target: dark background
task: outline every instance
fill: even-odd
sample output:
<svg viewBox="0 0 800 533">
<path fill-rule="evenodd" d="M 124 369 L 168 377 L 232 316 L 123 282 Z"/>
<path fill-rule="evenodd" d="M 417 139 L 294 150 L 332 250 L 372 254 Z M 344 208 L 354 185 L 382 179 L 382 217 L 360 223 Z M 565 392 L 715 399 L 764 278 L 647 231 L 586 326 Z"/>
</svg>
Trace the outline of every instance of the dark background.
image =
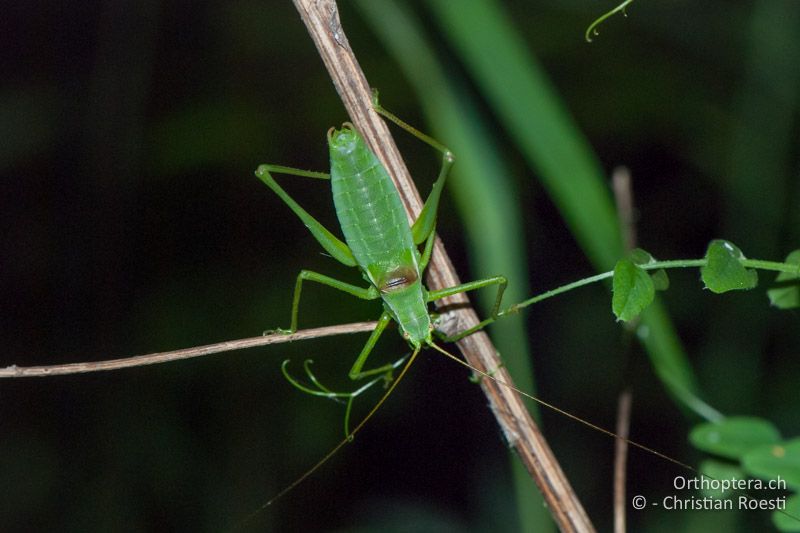
<svg viewBox="0 0 800 533">
<path fill-rule="evenodd" d="M 0 23 L 0 221 L 1 364 L 26 366 L 114 358 L 254 336 L 288 322 L 294 278 L 305 267 L 356 283 L 360 276 L 325 256 L 299 220 L 252 173 L 261 161 L 325 171 L 327 166 L 326 129 L 348 118 L 290 1 L 4 3 Z M 800 6 L 792 2 L 638 2 L 602 26 L 594 44 L 583 42 L 583 30 L 610 2 L 503 2 L 529 52 L 537 57 L 607 173 L 622 163 L 633 172 L 640 245 L 662 259 L 701 257 L 711 238 L 728 237 L 750 257 L 780 260 L 800 243 L 797 39 Z M 322 381 L 350 389 L 345 376 L 366 336 L 323 339 L 114 372 L 40 379 L 5 379 L 0 386 L 0 530 L 81 531 L 222 530 L 235 526 L 309 467 L 342 438 L 342 406 L 302 394 L 282 379 L 279 362 L 314 357 Z M 317 474 L 243 526 L 247 530 L 517 530 L 520 526 L 506 446 L 479 390 L 457 366 L 427 351 L 372 422 Z M 636 343 L 613 321 L 608 288 L 597 285 L 558 298 L 523 314 L 539 394 L 563 408 L 612 428 L 617 394 L 626 387 L 634 393 L 632 437 L 692 465 L 702 458 L 685 439 L 696 418 L 673 402 Z M 800 432 L 796 383 L 800 374 L 798 314 L 770 309 L 762 290 L 773 277 L 764 272 L 759 290 L 716 296 L 702 290 L 696 270 L 675 271 L 664 299 L 696 372 L 702 397 L 725 414 L 752 414 L 771 419 L 788 437 Z M 424 2 L 408 2 L 438 57 L 470 96 L 501 149 L 524 224 L 510 230 L 522 235 L 530 295 L 596 273 L 548 197 Z M 610 528 L 612 440 L 552 413 L 544 413 L 544 431 L 598 528 Z M 388 108 L 425 130 L 432 130 L 409 83 L 357 7 L 341 1 L 342 24 L 366 74 Z M 301 311 L 302 328 L 377 318 L 381 307 L 309 285 Z M 768 514 L 733 516 L 651 512 L 629 515 L 635 531 L 718 526 L 746 528 L 768 524 Z M 447 196 L 440 210 L 439 231 L 465 280 L 478 277 L 471 236 L 462 229 L 465 207 Z M 627 475 L 630 494 L 669 495 L 672 477 L 692 474 L 633 450 Z M 326 184 L 285 177 L 283 182 L 306 208 L 334 230 L 337 226 Z M 424 192 L 439 168 L 436 153 L 399 132 L 400 147 Z M 389 361 L 407 349 L 391 330 L 373 357 Z M 447 191 L 459 188 L 458 162 Z M 378 396 L 356 403 L 360 413 Z"/>
</svg>

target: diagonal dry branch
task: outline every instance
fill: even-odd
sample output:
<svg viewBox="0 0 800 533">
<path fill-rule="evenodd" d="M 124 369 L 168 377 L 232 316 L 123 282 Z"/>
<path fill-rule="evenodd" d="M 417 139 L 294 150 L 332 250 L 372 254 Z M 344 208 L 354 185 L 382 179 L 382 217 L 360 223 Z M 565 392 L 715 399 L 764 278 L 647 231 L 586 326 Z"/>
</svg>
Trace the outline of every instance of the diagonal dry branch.
<svg viewBox="0 0 800 533">
<path fill-rule="evenodd" d="M 371 90 L 342 29 L 335 0 L 293 0 L 313 40 L 352 121 L 388 170 L 400 194 L 410 220 L 415 219 L 422 206 L 420 197 L 386 125 L 373 110 L 371 103 Z M 527 411 L 521 398 L 516 392 L 491 380 L 481 380 L 482 388 L 499 423 L 510 444 L 517 452 L 544 495 L 554 520 L 562 531 L 595 531 L 547 443 Z M 512 384 L 511 377 L 504 368 L 488 336 L 482 331 L 458 341 L 458 346 L 469 363 L 482 371 L 492 373 L 502 382 Z M 439 238 L 427 272 L 428 286 L 432 289 L 455 286 L 460 282 Z M 453 331 L 459 331 L 477 324 L 478 319 L 465 294 L 442 300 L 441 305 L 453 311 Z"/>
</svg>

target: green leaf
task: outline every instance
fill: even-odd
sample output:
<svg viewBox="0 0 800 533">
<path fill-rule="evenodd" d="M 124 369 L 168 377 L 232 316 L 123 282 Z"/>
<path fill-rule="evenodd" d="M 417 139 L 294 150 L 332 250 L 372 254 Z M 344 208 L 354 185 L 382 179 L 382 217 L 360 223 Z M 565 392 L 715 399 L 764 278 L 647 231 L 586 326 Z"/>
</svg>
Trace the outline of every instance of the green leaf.
<svg viewBox="0 0 800 533">
<path fill-rule="evenodd" d="M 761 446 L 750 451 L 742 459 L 742 465 L 747 471 L 756 476 L 766 479 L 780 479 L 785 480 L 787 486 L 800 490 L 800 437 L 783 443 Z"/>
<path fill-rule="evenodd" d="M 636 248 L 630 252 L 629 257 L 636 265 L 645 265 L 658 262 L 650 253 L 640 248 Z M 659 269 L 651 273 L 651 277 L 653 281 L 655 290 L 660 291 L 668 290 L 669 284 L 669 279 L 665 269 Z"/>
<path fill-rule="evenodd" d="M 702 462 L 700 466 L 700 472 L 715 480 L 747 479 L 747 475 L 740 466 L 731 463 L 708 459 Z M 730 499 L 733 495 L 733 491 L 722 492 L 721 489 L 714 490 L 709 488 L 700 490 L 704 496 L 719 499 Z"/>
<path fill-rule="evenodd" d="M 649 274 L 638 266 L 630 259 L 620 259 L 614 267 L 612 309 L 618 320 L 627 321 L 637 317 L 644 309 L 652 303 L 655 293 L 654 284 Z"/>
<path fill-rule="evenodd" d="M 800 307 L 800 249 L 790 252 L 785 261 L 786 263 L 793 264 L 798 266 L 798 273 L 781 272 L 774 280 L 782 286 L 770 289 L 766 292 L 772 305 L 781 309 L 788 309 Z"/>
<path fill-rule="evenodd" d="M 728 241 L 722 240 L 714 240 L 709 245 L 706 255 L 707 265 L 701 268 L 701 275 L 706 287 L 715 293 L 722 293 L 732 290 L 745 290 L 754 288 L 758 281 L 757 271 L 750 269 L 746 269 L 741 262 L 745 257 L 739 248 Z"/>
<path fill-rule="evenodd" d="M 670 284 L 668 276 L 664 269 L 660 269 L 650 274 L 653 281 L 655 290 L 660 291 L 664 291 L 668 289 Z"/>
<path fill-rule="evenodd" d="M 737 460 L 758 446 L 778 443 L 781 438 L 780 433 L 771 422 L 757 417 L 728 417 L 717 423 L 705 423 L 694 427 L 690 432 L 689 439 L 694 446 L 701 450 L 721 456 Z"/>
<path fill-rule="evenodd" d="M 774 511 L 772 514 L 772 521 L 776 528 L 785 532 L 800 532 L 800 520 L 796 517 L 800 517 L 800 494 L 795 494 L 786 499 L 785 513 Z"/>
<path fill-rule="evenodd" d="M 455 2 L 451 0 L 429 0 L 426 4 L 442 32 L 461 60 L 482 97 L 519 151 L 539 178 L 573 234 L 598 271 L 610 270 L 624 251 L 616 211 L 606 183 L 606 177 L 598 159 L 543 68 L 526 45 L 521 32 L 514 27 L 514 19 L 497 0 L 475 0 Z M 674 397 L 704 418 L 715 419 L 722 416 L 698 396 L 695 374 L 667 313 L 656 299 L 642 316 L 641 339 L 660 379 Z M 423 94 L 429 94 L 434 84 L 428 82 Z M 404 57 L 419 57 L 404 50 Z M 378 4 L 364 0 L 361 5 Z"/>
</svg>

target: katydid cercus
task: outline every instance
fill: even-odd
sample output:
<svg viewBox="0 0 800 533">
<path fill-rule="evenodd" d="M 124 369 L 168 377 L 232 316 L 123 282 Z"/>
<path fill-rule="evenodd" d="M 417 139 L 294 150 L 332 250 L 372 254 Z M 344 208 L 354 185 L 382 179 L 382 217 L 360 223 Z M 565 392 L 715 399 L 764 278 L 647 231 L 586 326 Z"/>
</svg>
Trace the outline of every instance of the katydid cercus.
<svg viewBox="0 0 800 533">
<path fill-rule="evenodd" d="M 322 385 L 312 373 L 308 361 L 304 366 L 313 387 L 300 383 L 288 373 L 286 360 L 282 368 L 285 376 L 294 386 L 310 394 L 332 398 L 346 398 L 345 432 L 349 435 L 349 416 L 353 399 L 371 385 L 389 376 L 405 359 L 371 369 L 364 369 L 367 359 L 387 325 L 394 320 L 413 351 L 412 359 L 424 345 L 435 347 L 433 340 L 434 327 L 427 307 L 428 303 L 452 295 L 489 286 L 497 286 L 497 294 L 491 313 L 490 321 L 497 317 L 507 280 L 500 275 L 438 290 L 427 290 L 422 282 L 422 275 L 429 262 L 433 248 L 438 203 L 450 168 L 455 160 L 452 152 L 438 142 L 402 121 L 376 104 L 376 111 L 442 153 L 442 168 L 417 220 L 410 227 L 399 195 L 387 171 L 351 123 L 345 122 L 339 131 L 332 127 L 327 134 L 331 165 L 330 174 L 302 170 L 276 165 L 260 165 L 255 174 L 281 198 L 308 228 L 319 243 L 334 258 L 345 265 L 359 268 L 368 285 L 365 289 L 310 270 L 302 270 L 296 278 L 289 329 L 280 332 L 293 333 L 297 330 L 299 306 L 303 281 L 313 281 L 366 300 L 382 299 L 384 309 L 375 328 L 349 371 L 349 376 L 353 381 L 373 377 L 366 385 L 352 392 L 335 392 Z M 344 243 L 299 205 L 272 177 L 272 172 L 330 180 L 336 212 L 345 239 Z M 483 323 L 451 337 L 442 338 L 446 341 L 452 341 L 472 333 L 482 327 Z M 417 248 L 424 244 L 422 254 Z"/>
</svg>

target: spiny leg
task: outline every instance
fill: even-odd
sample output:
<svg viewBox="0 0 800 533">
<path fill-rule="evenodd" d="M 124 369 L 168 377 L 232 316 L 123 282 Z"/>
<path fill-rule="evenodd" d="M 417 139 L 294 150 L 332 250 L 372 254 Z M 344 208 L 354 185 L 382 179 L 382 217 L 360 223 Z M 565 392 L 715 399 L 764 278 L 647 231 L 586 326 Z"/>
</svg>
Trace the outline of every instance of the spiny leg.
<svg viewBox="0 0 800 533">
<path fill-rule="evenodd" d="M 499 312 L 503 294 L 507 286 L 507 279 L 502 276 L 494 277 L 478 280 L 447 288 L 428 292 L 428 302 L 433 301 L 450 296 L 494 285 L 498 286 L 497 294 L 489 317 L 476 325 L 452 336 L 441 336 L 442 340 L 446 342 L 454 342 L 471 334 L 482 329 L 496 320 L 499 315 Z"/>
<path fill-rule="evenodd" d="M 454 154 L 444 145 L 410 125 L 382 107 L 379 103 L 377 90 L 373 90 L 373 107 L 376 112 L 438 151 L 442 153 L 442 165 L 438 176 L 420 214 L 412 227 L 412 233 L 415 244 L 420 244 L 433 234 L 440 197 L 450 169 L 455 160 Z"/>
<path fill-rule="evenodd" d="M 329 175 L 324 173 L 303 170 L 277 165 L 261 164 L 254 174 L 279 196 L 303 222 L 323 248 L 333 257 L 340 262 L 348 266 L 356 266 L 356 262 L 351 251 L 348 246 L 334 235 L 295 201 L 274 179 L 270 172 L 322 179 L 329 179 Z"/>
</svg>

